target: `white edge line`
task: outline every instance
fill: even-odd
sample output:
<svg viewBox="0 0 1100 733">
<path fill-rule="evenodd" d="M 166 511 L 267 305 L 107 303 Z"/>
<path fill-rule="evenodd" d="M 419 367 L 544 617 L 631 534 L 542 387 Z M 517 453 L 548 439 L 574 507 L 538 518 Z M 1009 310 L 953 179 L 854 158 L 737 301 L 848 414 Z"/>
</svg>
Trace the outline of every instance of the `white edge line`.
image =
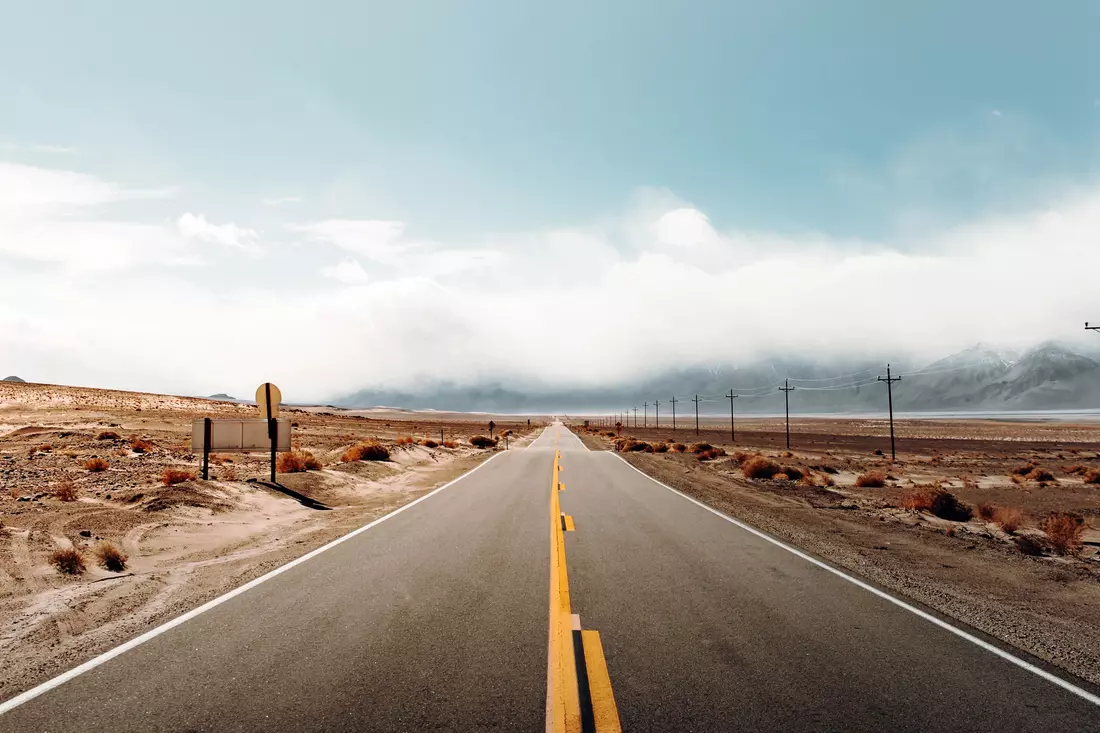
<svg viewBox="0 0 1100 733">
<path fill-rule="evenodd" d="M 885 592 L 859 579 L 833 567 L 739 520 L 733 518 L 648 475 L 615 453 L 610 453 L 629 467 L 651 481 L 750 533 L 791 553 L 955 635 L 980 647 L 1017 666 L 1042 678 L 1095 705 L 1100 706 L 1100 697 L 1010 653 L 982 639 L 952 625 L 935 616 Z"/>
<path fill-rule="evenodd" d="M 115 658 L 233 598 L 343 543 L 381 523 L 405 511 L 471 475 L 504 453 L 496 453 L 488 459 L 451 481 L 379 518 L 336 539 L 206 603 L 138 636 L 94 658 L 0 704 L 0 716 L 57 687 Z"/>
</svg>

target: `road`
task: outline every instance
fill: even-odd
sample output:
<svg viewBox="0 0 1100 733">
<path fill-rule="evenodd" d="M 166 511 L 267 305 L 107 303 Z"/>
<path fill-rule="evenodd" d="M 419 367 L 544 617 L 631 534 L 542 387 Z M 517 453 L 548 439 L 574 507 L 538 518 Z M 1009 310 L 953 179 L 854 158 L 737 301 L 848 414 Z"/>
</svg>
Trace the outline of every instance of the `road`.
<svg viewBox="0 0 1100 733">
<path fill-rule="evenodd" d="M 470 474 L 345 541 L 0 714 L 0 731 L 308 731 L 545 730 L 548 681 L 548 624 L 553 675 L 552 537 L 553 495 L 576 531 L 562 532 L 569 602 L 584 628 L 598 630 L 618 718 L 626 731 L 1082 731 L 1100 728 L 1095 688 L 1071 679 L 1079 695 L 660 486 L 609 452 L 588 452 L 575 436 L 555 424 L 526 449 L 502 452 Z M 563 491 L 551 484 L 558 449 Z"/>
</svg>

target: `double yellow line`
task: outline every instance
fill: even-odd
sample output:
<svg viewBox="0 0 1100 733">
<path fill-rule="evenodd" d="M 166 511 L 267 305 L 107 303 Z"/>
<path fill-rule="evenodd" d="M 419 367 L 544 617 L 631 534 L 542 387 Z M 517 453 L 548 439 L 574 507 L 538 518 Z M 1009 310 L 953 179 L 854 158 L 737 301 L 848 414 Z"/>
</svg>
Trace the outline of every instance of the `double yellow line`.
<svg viewBox="0 0 1100 733">
<path fill-rule="evenodd" d="M 620 733 L 621 727 L 598 631 L 581 629 L 579 617 L 572 614 L 570 601 L 565 551 L 564 528 L 573 529 L 573 518 L 564 516 L 561 511 L 559 493 L 565 487 L 560 481 L 560 452 L 555 450 L 551 489 L 550 516 L 550 558 L 549 645 L 546 730 L 550 733 L 579 733 L 591 729 L 599 733 Z"/>
</svg>

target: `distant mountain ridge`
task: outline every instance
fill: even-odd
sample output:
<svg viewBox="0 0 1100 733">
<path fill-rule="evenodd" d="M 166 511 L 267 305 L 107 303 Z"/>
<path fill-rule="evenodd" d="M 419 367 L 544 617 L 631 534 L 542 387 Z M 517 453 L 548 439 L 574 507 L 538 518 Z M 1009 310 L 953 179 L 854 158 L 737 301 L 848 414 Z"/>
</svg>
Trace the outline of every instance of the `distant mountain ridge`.
<svg viewBox="0 0 1100 733">
<path fill-rule="evenodd" d="M 723 397 L 732 388 L 741 394 L 735 402 L 738 414 L 778 413 L 783 410 L 783 398 L 777 387 L 790 375 L 795 390 L 790 396 L 792 413 L 882 412 L 886 407 L 886 387 L 876 379 L 885 375 L 885 364 L 868 360 L 853 363 L 824 365 L 794 360 L 770 360 L 746 365 L 671 370 L 656 377 L 604 389 L 586 388 L 512 387 L 495 382 L 469 386 L 441 383 L 408 390 L 362 390 L 335 402 L 338 406 L 363 408 L 384 404 L 413 409 L 556 413 L 585 413 L 618 412 L 637 405 L 641 416 L 644 401 L 651 416 L 655 399 L 662 403 L 661 415 L 670 414 L 668 399 L 674 396 L 684 403 L 676 412 L 685 415 L 694 409 L 690 398 L 699 393 L 702 414 L 728 414 L 729 402 Z M 1100 352 L 1089 355 L 1056 343 L 1045 343 L 1022 353 L 1000 350 L 979 344 L 916 369 L 893 371 L 903 379 L 893 386 L 895 410 L 907 412 L 940 411 L 1004 411 L 1100 409 L 1100 357 Z"/>
</svg>

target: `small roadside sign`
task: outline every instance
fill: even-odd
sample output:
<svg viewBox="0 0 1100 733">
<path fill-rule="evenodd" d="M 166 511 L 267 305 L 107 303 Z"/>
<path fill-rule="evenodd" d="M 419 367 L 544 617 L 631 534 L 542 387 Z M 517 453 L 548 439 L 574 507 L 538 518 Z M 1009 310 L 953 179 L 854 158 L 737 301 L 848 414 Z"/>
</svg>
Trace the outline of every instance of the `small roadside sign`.
<svg viewBox="0 0 1100 733">
<path fill-rule="evenodd" d="M 279 407 L 281 400 L 281 392 L 275 384 L 271 383 L 263 383 L 257 389 L 255 399 L 261 418 L 269 419 L 278 417 Z"/>
</svg>

